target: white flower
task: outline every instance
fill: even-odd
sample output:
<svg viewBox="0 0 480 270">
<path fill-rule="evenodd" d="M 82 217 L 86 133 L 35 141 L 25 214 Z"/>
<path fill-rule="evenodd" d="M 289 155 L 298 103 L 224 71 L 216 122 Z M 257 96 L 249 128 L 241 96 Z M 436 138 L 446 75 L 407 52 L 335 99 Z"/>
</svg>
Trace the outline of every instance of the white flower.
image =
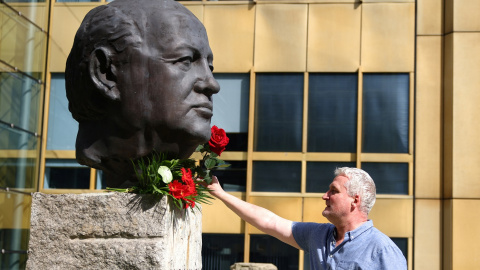
<svg viewBox="0 0 480 270">
<path fill-rule="evenodd" d="M 165 166 L 160 166 L 158 170 L 158 175 L 159 173 L 162 178 L 163 182 L 167 184 L 171 182 L 173 179 L 172 173 L 171 172 L 169 168 Z"/>
</svg>

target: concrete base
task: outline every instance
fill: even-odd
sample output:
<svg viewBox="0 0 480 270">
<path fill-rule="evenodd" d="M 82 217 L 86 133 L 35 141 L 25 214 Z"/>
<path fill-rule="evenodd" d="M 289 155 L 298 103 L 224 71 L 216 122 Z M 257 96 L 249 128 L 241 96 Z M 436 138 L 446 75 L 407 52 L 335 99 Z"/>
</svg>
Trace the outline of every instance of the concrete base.
<svg viewBox="0 0 480 270">
<path fill-rule="evenodd" d="M 113 193 L 75 194 L 49 194 L 35 193 L 32 197 L 31 226 L 27 269 L 201 269 L 201 246 L 202 216 L 200 210 L 177 210 L 165 197 L 160 200 L 156 197 L 151 195 L 140 195 L 114 192 Z"/>
</svg>

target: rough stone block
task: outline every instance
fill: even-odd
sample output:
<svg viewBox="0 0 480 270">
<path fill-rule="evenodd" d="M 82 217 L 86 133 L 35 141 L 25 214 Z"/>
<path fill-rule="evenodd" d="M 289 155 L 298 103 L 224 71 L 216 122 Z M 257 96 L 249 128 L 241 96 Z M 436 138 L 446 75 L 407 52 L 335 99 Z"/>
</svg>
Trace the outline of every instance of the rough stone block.
<svg viewBox="0 0 480 270">
<path fill-rule="evenodd" d="M 178 210 L 164 196 L 161 200 L 152 195 L 142 195 L 112 192 L 112 193 L 76 194 L 51 194 L 35 193 L 32 198 L 31 225 L 29 248 L 29 257 L 27 263 L 27 269 L 201 269 L 201 211 L 197 209 L 191 210 Z"/>
</svg>

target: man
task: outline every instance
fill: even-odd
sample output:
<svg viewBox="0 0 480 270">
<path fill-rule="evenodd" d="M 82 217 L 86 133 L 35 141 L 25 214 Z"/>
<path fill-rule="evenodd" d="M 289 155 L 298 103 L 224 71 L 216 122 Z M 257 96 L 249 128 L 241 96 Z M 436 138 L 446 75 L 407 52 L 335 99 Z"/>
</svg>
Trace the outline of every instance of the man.
<svg viewBox="0 0 480 270">
<path fill-rule="evenodd" d="M 219 184 L 218 179 L 214 178 L 212 184 L 206 187 L 212 190 L 211 194 L 225 203 L 225 205 L 247 222 L 264 232 L 292 246 L 310 253 L 310 269 L 407 269 L 406 260 L 402 253 L 391 239 L 372 226 L 372 221 L 368 219 L 368 214 L 375 202 L 376 194 L 375 184 L 370 176 L 362 169 L 342 167 L 335 170 L 335 177 L 328 190 L 322 198 L 326 201 L 326 206 L 322 213 L 332 224 L 325 224 L 294 222 L 280 217 L 268 210 L 248 203 L 225 192 Z"/>
<path fill-rule="evenodd" d="M 94 8 L 85 17 L 76 35 L 71 53 L 68 58 L 66 68 L 66 85 L 69 109 L 79 124 L 76 146 L 76 155 L 79 163 L 102 170 L 110 188 L 128 186 L 130 180 L 135 179 L 132 160 L 142 157 L 148 157 L 154 152 L 168 153 L 168 158 L 188 158 L 199 144 L 207 142 L 210 137 L 210 122 L 213 108 L 212 95 L 219 92 L 219 86 L 212 74 L 213 68 L 213 58 L 204 26 L 192 13 L 179 3 L 171 0 L 116 0 L 111 3 Z"/>
</svg>

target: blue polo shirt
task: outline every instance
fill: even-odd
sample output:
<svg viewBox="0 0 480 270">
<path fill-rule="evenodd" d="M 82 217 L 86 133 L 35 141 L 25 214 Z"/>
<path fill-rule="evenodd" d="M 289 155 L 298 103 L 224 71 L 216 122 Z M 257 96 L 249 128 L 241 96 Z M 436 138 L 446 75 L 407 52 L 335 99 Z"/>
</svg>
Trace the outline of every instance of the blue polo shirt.
<svg viewBox="0 0 480 270">
<path fill-rule="evenodd" d="M 292 226 L 293 235 L 298 245 L 306 252 L 310 252 L 310 270 L 350 269 L 407 269 L 407 264 L 404 255 L 392 240 L 373 226 L 373 222 L 369 220 L 354 230 L 346 233 L 343 241 L 339 246 L 335 247 L 336 242 L 335 237 L 336 231 L 334 225 L 327 223 L 326 224 L 314 223 L 294 222 Z"/>
</svg>

